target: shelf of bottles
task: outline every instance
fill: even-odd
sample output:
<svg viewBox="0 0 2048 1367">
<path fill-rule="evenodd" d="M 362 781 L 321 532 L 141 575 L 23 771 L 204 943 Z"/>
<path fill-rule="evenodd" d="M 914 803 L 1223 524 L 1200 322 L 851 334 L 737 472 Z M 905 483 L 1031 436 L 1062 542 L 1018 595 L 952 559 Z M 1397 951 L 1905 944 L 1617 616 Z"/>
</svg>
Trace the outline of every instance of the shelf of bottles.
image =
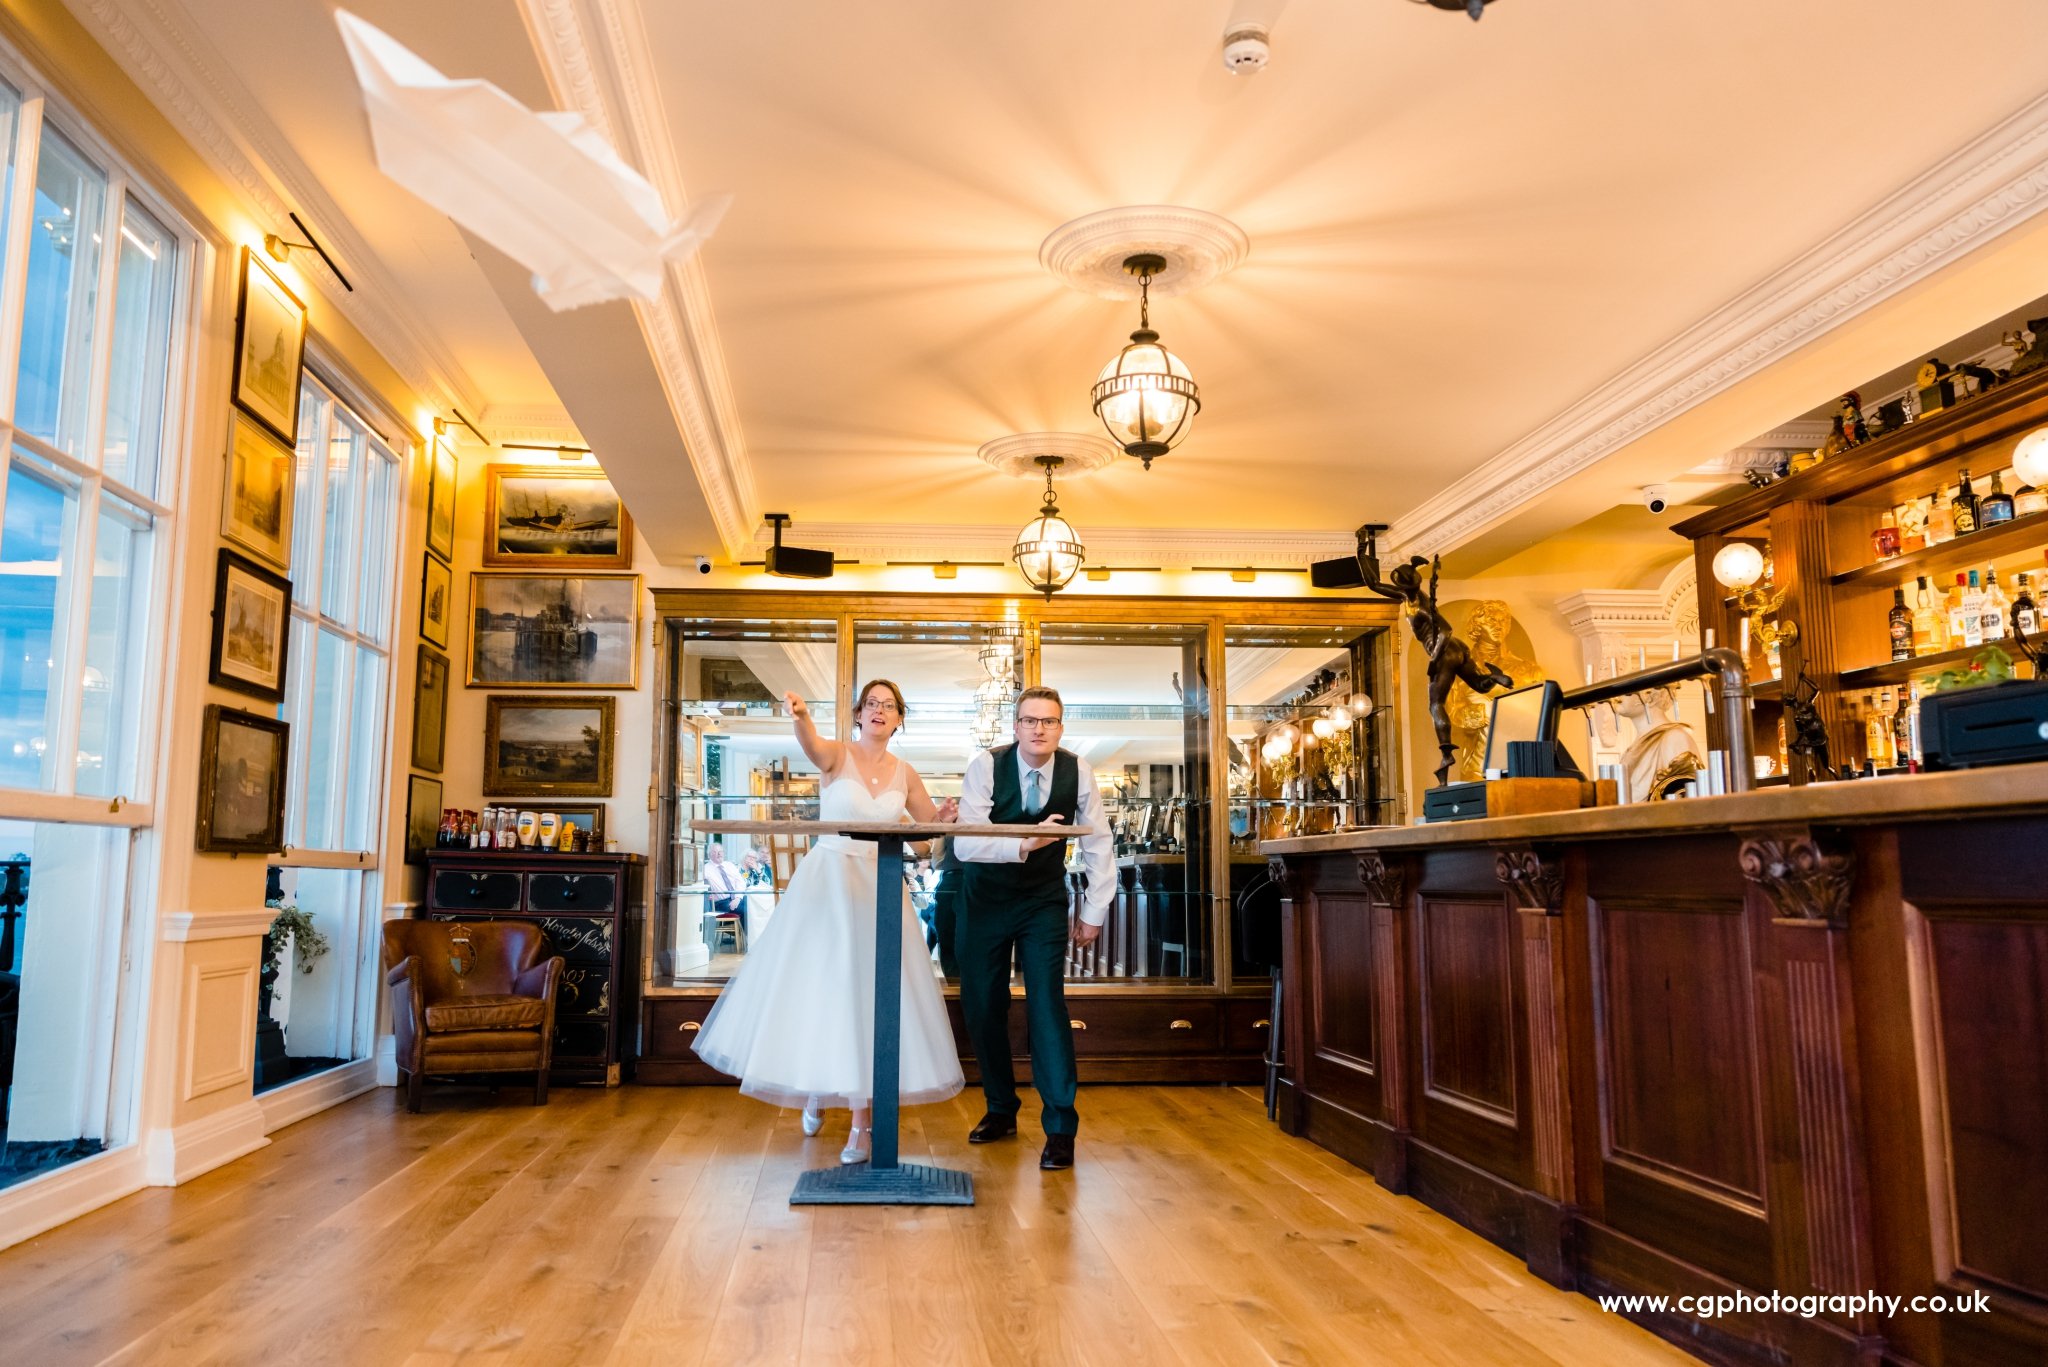
<svg viewBox="0 0 2048 1367">
<path fill-rule="evenodd" d="M 1231 706 L 1226 709 L 1232 745 L 1229 827 L 1233 852 L 1253 853 L 1259 840 L 1324 833 L 1387 822 L 1392 797 L 1373 795 L 1365 778 L 1367 752 L 1386 743 L 1381 729 L 1391 713 L 1362 692 L 1339 690 L 1310 702 L 1263 706 Z"/>
</svg>

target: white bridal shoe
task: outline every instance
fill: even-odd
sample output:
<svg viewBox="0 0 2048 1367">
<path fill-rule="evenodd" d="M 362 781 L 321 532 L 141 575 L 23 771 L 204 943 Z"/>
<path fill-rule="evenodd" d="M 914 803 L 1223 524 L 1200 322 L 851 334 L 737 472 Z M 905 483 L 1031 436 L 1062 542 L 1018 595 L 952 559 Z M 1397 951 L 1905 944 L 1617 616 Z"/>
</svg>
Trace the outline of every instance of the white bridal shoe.
<svg viewBox="0 0 2048 1367">
<path fill-rule="evenodd" d="M 813 1137 L 821 1131 L 823 1124 L 823 1116 L 820 1110 L 812 1108 L 805 1108 L 802 1113 L 801 1120 L 802 1133 L 807 1137 Z"/>
<path fill-rule="evenodd" d="M 872 1127 L 851 1127 L 849 1141 L 840 1155 L 840 1161 L 844 1166 L 869 1161 Z"/>
</svg>

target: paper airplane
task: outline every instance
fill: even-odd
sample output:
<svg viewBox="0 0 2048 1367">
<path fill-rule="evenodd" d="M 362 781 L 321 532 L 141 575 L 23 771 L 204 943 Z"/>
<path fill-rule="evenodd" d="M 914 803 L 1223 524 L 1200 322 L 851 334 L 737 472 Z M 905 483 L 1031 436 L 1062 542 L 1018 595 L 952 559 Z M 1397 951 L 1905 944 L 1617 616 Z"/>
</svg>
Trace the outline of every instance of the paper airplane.
<svg viewBox="0 0 2048 1367">
<path fill-rule="evenodd" d="M 449 78 L 381 30 L 345 10 L 335 16 L 363 93 L 378 166 L 393 180 L 532 271 L 535 291 L 556 312 L 628 296 L 652 300 L 659 293 L 665 263 L 685 259 L 706 242 L 729 206 L 730 195 L 697 204 L 680 224 L 669 218 L 653 185 L 626 163 L 582 114 L 571 111 L 533 112 L 487 80 Z"/>
</svg>

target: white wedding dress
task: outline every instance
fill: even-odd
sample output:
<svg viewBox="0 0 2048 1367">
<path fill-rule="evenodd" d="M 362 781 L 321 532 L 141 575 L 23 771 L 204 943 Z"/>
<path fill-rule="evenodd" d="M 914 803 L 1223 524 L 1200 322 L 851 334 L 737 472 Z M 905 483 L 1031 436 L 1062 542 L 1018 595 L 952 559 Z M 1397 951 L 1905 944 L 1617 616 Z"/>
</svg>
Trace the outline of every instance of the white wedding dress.
<svg viewBox="0 0 2048 1367">
<path fill-rule="evenodd" d="M 720 1071 L 738 1077 L 745 1095 L 787 1107 L 866 1107 L 872 1099 L 877 853 L 875 843 L 829 834 L 818 838 L 792 874 L 771 918 L 699 1030 L 694 1052 Z M 958 1094 L 965 1084 L 945 1006 L 907 890 L 900 891 L 903 928 L 899 1097 L 903 1105 L 936 1102 Z M 849 761 L 828 777 L 821 794 L 820 815 L 825 820 L 892 821 L 904 819 L 908 765 L 899 760 L 890 787 L 870 795 Z"/>
</svg>

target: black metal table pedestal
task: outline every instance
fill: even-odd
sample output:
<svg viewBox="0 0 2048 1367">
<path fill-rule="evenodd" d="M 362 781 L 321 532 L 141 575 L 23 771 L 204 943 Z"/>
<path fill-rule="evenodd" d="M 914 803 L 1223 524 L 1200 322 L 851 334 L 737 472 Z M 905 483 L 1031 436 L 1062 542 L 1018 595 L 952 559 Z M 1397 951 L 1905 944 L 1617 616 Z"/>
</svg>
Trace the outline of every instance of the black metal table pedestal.
<svg viewBox="0 0 2048 1367">
<path fill-rule="evenodd" d="M 868 1162 L 807 1171 L 801 1175 L 789 1201 L 793 1204 L 973 1205 L 974 1197 L 971 1174 L 924 1164 L 900 1164 L 898 1138 L 901 1036 L 903 836 L 885 834 L 857 834 L 853 838 L 872 840 L 877 844 L 877 901 L 871 1157 Z"/>
</svg>

